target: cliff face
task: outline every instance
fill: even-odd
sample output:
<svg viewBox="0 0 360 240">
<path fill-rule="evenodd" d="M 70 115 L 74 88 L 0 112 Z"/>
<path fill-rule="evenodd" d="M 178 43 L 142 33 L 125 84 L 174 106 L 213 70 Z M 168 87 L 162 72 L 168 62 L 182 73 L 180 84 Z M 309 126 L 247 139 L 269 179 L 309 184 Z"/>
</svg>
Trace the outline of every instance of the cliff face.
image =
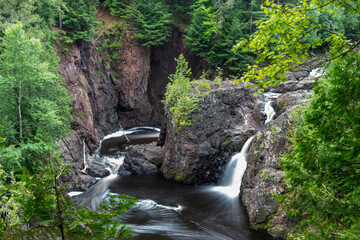
<svg viewBox="0 0 360 240">
<path fill-rule="evenodd" d="M 70 163 L 75 165 L 75 173 L 76 177 L 72 176 L 75 180 L 71 184 L 70 188 L 83 190 L 87 188 L 89 184 L 93 184 L 94 180 L 91 177 L 79 174 L 78 170 L 84 168 L 83 161 L 83 143 L 85 143 L 87 152 L 98 144 L 100 138 L 112 130 L 116 130 L 118 118 L 116 110 L 117 106 L 116 94 L 109 71 L 105 65 L 100 62 L 100 57 L 94 45 L 91 41 L 90 43 L 84 43 L 80 46 L 75 44 L 68 46 L 68 51 L 64 52 L 57 48 L 57 53 L 61 59 L 59 68 L 59 72 L 63 77 L 65 83 L 69 93 L 73 96 L 72 107 L 71 135 L 65 138 L 60 146 L 65 163 Z"/>
<path fill-rule="evenodd" d="M 274 199 L 274 195 L 287 194 L 283 184 L 284 179 L 283 174 L 279 160 L 283 153 L 289 152 L 291 145 L 288 141 L 289 131 L 295 127 L 290 124 L 289 117 L 292 111 L 297 107 L 308 102 L 310 92 L 302 91 L 310 89 L 313 82 L 311 79 L 306 79 L 295 86 L 290 82 L 283 84 L 280 88 L 276 88 L 277 91 L 282 93 L 276 100 L 274 106 L 277 113 L 276 118 L 265 125 L 256 134 L 249 149 L 247 159 L 247 168 L 243 177 L 241 188 L 241 199 L 248 213 L 251 227 L 258 230 L 260 229 L 265 230 L 275 235 L 285 237 L 292 232 L 292 228 L 295 224 L 277 204 Z"/>
<path fill-rule="evenodd" d="M 119 129 L 120 125 L 124 128 L 143 125 L 158 126 L 163 123 L 163 107 L 161 100 L 165 92 L 169 74 L 175 72 L 176 64 L 174 60 L 184 49 L 181 33 L 174 28 L 171 40 L 160 47 L 152 49 L 140 46 L 129 31 L 125 31 L 121 37 L 121 41 L 116 49 L 116 60 L 107 61 L 103 51 L 97 49 L 104 43 L 105 38 L 93 40 L 88 43 L 81 42 L 76 44 L 59 45 L 55 48 L 60 59 L 59 72 L 63 77 L 69 93 L 73 96 L 72 107 L 71 135 L 62 140 L 60 147 L 65 163 L 75 164 L 75 173 L 66 180 L 73 182 L 68 189 L 85 189 L 94 182 L 94 178 L 79 173 L 78 169 L 84 169 L 83 154 L 83 143 L 85 143 L 85 152 L 88 153 L 95 149 L 100 140 L 106 135 Z M 106 20 L 112 20 L 108 13 Z"/>
</svg>

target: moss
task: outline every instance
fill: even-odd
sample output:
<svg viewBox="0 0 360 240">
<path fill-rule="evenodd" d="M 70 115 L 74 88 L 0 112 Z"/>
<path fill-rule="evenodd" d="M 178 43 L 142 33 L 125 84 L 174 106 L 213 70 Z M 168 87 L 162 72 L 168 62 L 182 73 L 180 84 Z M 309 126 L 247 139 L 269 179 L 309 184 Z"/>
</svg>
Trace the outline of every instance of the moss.
<svg viewBox="0 0 360 240">
<path fill-rule="evenodd" d="M 268 180 L 269 174 L 269 170 L 265 169 L 264 169 L 261 174 L 262 177 L 266 180 Z"/>
</svg>

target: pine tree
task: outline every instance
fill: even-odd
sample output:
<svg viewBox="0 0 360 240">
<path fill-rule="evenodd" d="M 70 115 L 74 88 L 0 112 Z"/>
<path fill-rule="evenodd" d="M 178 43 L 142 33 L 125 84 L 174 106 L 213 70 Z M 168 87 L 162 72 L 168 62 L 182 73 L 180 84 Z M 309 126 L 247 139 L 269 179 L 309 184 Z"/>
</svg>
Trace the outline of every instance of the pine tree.
<svg viewBox="0 0 360 240">
<path fill-rule="evenodd" d="M 142 46 L 159 46 L 169 39 L 171 32 L 171 14 L 165 5 L 161 1 L 157 0 L 138 0 L 135 5 L 135 9 L 130 15 L 129 19 L 130 25 L 135 29 L 134 36 L 140 42 Z"/>
<path fill-rule="evenodd" d="M 198 0 L 194 5 L 194 10 L 190 17 L 192 17 L 191 22 L 186 31 L 185 42 L 192 52 L 199 56 L 204 57 L 208 56 L 208 52 L 211 47 L 211 43 L 215 36 L 218 32 L 220 24 L 216 20 L 216 16 L 209 0 Z"/>
</svg>

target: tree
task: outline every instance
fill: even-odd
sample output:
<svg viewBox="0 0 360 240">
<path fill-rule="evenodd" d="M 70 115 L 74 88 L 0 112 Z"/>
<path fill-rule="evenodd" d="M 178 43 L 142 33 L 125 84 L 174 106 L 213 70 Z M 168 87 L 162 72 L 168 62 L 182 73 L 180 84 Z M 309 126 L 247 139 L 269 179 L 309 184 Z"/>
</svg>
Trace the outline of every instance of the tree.
<svg viewBox="0 0 360 240">
<path fill-rule="evenodd" d="M 333 15 L 337 15 L 336 9 L 344 9 L 359 24 L 359 2 L 347 0 L 324 1 L 316 0 L 299 2 L 296 6 L 291 7 L 287 5 L 278 5 L 272 1 L 266 0 L 263 9 L 267 18 L 258 22 L 258 28 L 254 35 L 248 40 L 242 40 L 234 49 L 241 49 L 245 51 L 251 50 L 257 57 L 255 65 L 249 66 L 250 70 L 242 77 L 242 81 L 253 82 L 262 89 L 266 89 L 270 86 L 286 80 L 285 73 L 294 69 L 299 66 L 306 64 L 307 60 L 311 54 L 311 50 L 323 46 L 325 42 L 330 46 L 327 57 L 324 61 L 330 61 L 356 48 L 360 43 L 360 41 L 351 41 L 344 36 L 344 32 L 337 32 L 340 28 L 327 29 L 325 23 L 317 23 L 317 13 L 329 11 Z M 328 32 L 327 39 L 317 38 L 308 38 L 313 34 L 320 31 Z M 334 23 L 335 21 L 331 19 L 328 23 Z"/>
<path fill-rule="evenodd" d="M 92 35 L 94 35 L 94 28 L 97 23 L 96 16 L 97 12 L 97 8 L 99 1 L 97 0 L 81 0 L 75 1 L 67 0 L 63 0 L 63 5 L 61 5 L 64 13 L 62 16 L 62 25 L 64 30 L 66 30 L 65 34 L 65 38 L 67 42 L 73 42 L 79 40 L 89 41 Z"/>
<path fill-rule="evenodd" d="M 294 113 L 292 117 L 293 124 L 298 124 L 291 135 L 292 151 L 282 157 L 281 164 L 285 171 L 286 185 L 289 192 L 285 195 L 279 197 L 280 203 L 287 209 L 290 216 L 295 217 L 299 222 L 298 226 L 303 234 L 293 236 L 294 239 L 358 239 L 360 235 L 360 187 L 360 106 L 360 58 L 357 52 L 336 59 L 326 73 L 315 86 L 314 93 L 310 104 L 300 111 Z"/>
<path fill-rule="evenodd" d="M 194 10 L 191 16 L 191 22 L 186 31 L 185 42 L 192 52 L 197 55 L 202 57 L 206 57 L 209 50 L 211 46 L 211 42 L 215 36 L 218 32 L 220 24 L 216 20 L 216 15 L 211 5 L 211 0 L 199 0 L 194 3 Z"/>
<path fill-rule="evenodd" d="M 140 42 L 142 46 L 159 46 L 165 42 L 170 37 L 171 33 L 171 28 L 170 24 L 171 20 L 171 14 L 165 5 L 161 1 L 157 0 L 138 0 L 136 2 L 134 11 L 130 15 L 128 20 L 135 31 L 133 36 Z"/>
<path fill-rule="evenodd" d="M 176 72 L 169 76 L 170 81 L 167 86 L 167 90 L 165 94 L 165 100 L 164 102 L 168 107 L 173 119 L 173 125 L 178 129 L 184 126 L 191 124 L 191 114 L 196 108 L 198 100 L 198 95 L 190 93 L 191 87 L 190 81 L 191 69 L 188 68 L 188 64 L 184 56 L 181 53 L 178 58 L 174 60 L 177 62 Z"/>
<path fill-rule="evenodd" d="M 58 181 L 61 176 L 68 173 L 70 166 L 64 166 L 56 155 L 50 154 L 44 160 L 41 156 L 37 161 L 42 161 L 47 163 L 43 171 L 38 174 L 30 174 L 27 170 L 15 177 L 10 173 L 6 173 L 0 164 L 0 210 L 2 214 L 2 218 L 0 218 L 0 239 L 63 239 L 120 239 L 134 236 L 130 233 L 132 229 L 122 223 L 113 219 L 124 213 L 128 207 L 132 206 L 137 202 L 134 198 L 124 195 L 114 195 L 110 196 L 94 210 L 89 210 L 82 206 L 76 206 L 73 201 L 67 197 L 63 187 L 59 186 Z"/>
<path fill-rule="evenodd" d="M 51 53 L 55 59 L 55 51 L 45 53 L 44 48 L 39 39 L 29 38 L 25 33 L 21 24 L 15 24 L 9 26 L 5 31 L 5 36 L 1 44 L 2 50 L 0 66 L 0 115 L 3 116 L 0 120 L 5 129 L 6 145 L 20 146 L 27 154 L 23 155 L 23 162 L 27 156 L 31 156 L 31 152 L 36 153 L 44 153 L 44 144 L 50 143 L 61 138 L 69 132 L 70 106 L 70 99 L 60 77 L 57 72 L 57 66 L 50 57 L 51 63 L 46 59 Z"/>
</svg>

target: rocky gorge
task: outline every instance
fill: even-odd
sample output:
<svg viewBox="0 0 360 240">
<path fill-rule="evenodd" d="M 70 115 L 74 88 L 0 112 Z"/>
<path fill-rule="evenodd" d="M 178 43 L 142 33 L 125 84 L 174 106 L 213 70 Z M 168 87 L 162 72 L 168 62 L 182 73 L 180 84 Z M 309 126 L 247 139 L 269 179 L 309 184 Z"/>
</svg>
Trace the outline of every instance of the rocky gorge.
<svg viewBox="0 0 360 240">
<path fill-rule="evenodd" d="M 248 167 L 243 178 L 241 189 L 241 199 L 248 213 L 251 227 L 260 230 L 265 230 L 274 235 L 286 237 L 294 224 L 274 201 L 273 194 L 281 194 L 286 191 L 282 186 L 282 172 L 279 161 L 281 154 L 289 150 L 290 146 L 286 139 L 292 126 L 287 118 L 295 107 L 307 102 L 307 91 L 311 89 L 313 79 L 309 76 L 311 68 L 288 74 L 288 81 L 268 91 L 282 94 L 271 103 L 276 111 L 275 119 L 265 124 L 264 103 L 264 95 L 253 96 L 257 90 L 240 84 L 234 86 L 231 81 L 225 81 L 205 94 L 203 99 L 192 114 L 193 123 L 178 130 L 172 125 L 170 113 L 164 111 L 161 102 L 168 80 L 168 75 L 175 71 L 175 58 L 181 52 L 187 52 L 181 40 L 181 33 L 174 28 L 172 39 L 162 47 L 151 49 L 143 47 L 131 38 L 131 33 L 127 32 L 122 37 L 122 41 L 118 54 L 120 58 L 115 67 L 107 62 L 96 47 L 98 43 L 94 40 L 87 43 L 82 42 L 69 45 L 66 52 L 58 45 L 57 52 L 61 59 L 59 71 L 63 78 L 69 92 L 73 97 L 72 110 L 71 135 L 61 141 L 60 146 L 65 163 L 74 165 L 74 172 L 61 180 L 68 184 L 67 189 L 84 191 L 96 182 L 96 178 L 108 175 L 107 171 L 88 162 L 87 156 L 93 152 L 104 136 L 121 128 L 145 125 L 162 127 L 158 147 L 153 144 L 130 146 L 124 159 L 124 163 L 119 170 L 119 174 L 153 174 L 160 173 L 166 178 L 183 184 L 200 185 L 216 184 L 223 172 L 228 161 L 234 153 L 239 152 L 248 138 L 255 135 L 248 153 Z M 200 60 L 189 57 L 192 69 L 200 69 Z"/>
</svg>

